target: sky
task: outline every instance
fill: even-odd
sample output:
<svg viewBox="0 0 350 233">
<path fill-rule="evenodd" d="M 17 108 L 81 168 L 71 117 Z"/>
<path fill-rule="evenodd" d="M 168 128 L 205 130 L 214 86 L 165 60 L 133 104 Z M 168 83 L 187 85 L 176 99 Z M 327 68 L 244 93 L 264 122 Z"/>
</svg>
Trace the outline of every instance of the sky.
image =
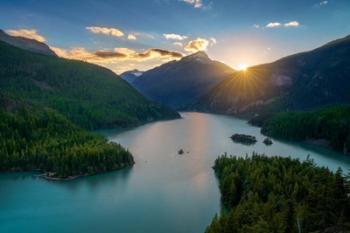
<svg viewBox="0 0 350 233">
<path fill-rule="evenodd" d="M 60 56 L 72 59 L 77 59 L 98 64 L 109 68 L 118 73 L 133 69 L 147 70 L 164 63 L 198 51 L 206 51 L 211 58 L 225 63 L 236 69 L 248 66 L 271 62 L 285 56 L 295 53 L 313 49 L 332 40 L 340 38 L 350 34 L 350 0 L 205 0 L 51 0 L 0 0 L 0 28 L 12 35 L 33 38 L 46 43 Z"/>
</svg>

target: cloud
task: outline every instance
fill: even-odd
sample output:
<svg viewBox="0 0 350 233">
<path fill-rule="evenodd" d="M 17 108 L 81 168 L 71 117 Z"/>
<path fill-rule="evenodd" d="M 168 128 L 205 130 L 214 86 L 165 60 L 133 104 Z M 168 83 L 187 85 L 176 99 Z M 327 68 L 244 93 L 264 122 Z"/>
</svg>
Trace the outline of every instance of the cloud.
<svg viewBox="0 0 350 233">
<path fill-rule="evenodd" d="M 50 47 L 58 56 L 70 59 L 82 60 L 95 63 L 101 63 L 121 60 L 140 61 L 157 58 L 173 59 L 177 59 L 183 56 L 181 53 L 166 50 L 162 49 L 154 48 L 149 49 L 143 52 L 138 52 L 134 50 L 127 48 L 116 48 L 108 50 L 103 50 L 89 51 L 84 48 L 73 48 L 67 50 L 55 47 Z"/>
<path fill-rule="evenodd" d="M 10 29 L 5 31 L 12 36 L 28 38 L 28 39 L 32 39 L 36 40 L 40 42 L 45 42 L 46 40 L 46 38 L 38 33 L 37 30 L 33 29 Z"/>
<path fill-rule="evenodd" d="M 264 27 L 269 28 L 274 28 L 287 27 L 285 28 L 290 27 L 299 27 L 300 25 L 301 24 L 297 21 L 291 21 L 283 24 L 279 22 L 271 22 L 269 23 Z M 256 28 L 258 28 L 257 26 Z"/>
<path fill-rule="evenodd" d="M 181 1 L 191 5 L 195 8 L 199 8 L 203 7 L 203 3 L 202 0 L 179 0 Z"/>
<path fill-rule="evenodd" d="M 183 43 L 181 42 L 174 42 L 173 44 L 176 46 L 183 47 Z"/>
<path fill-rule="evenodd" d="M 260 28 L 260 25 L 258 24 L 254 24 L 253 27 L 256 28 Z"/>
<path fill-rule="evenodd" d="M 299 27 L 300 25 L 301 24 L 297 21 L 290 21 L 292 22 L 285 23 L 284 26 L 287 27 Z"/>
<path fill-rule="evenodd" d="M 63 57 L 69 59 L 81 60 L 87 62 L 94 63 L 108 68 L 112 70 L 117 73 L 121 73 L 125 71 L 133 69 L 146 70 L 162 64 L 169 61 L 179 59 L 183 56 L 182 54 L 174 51 L 170 51 L 162 49 L 155 48 L 151 48 L 147 50 L 143 51 L 136 51 L 132 49 L 126 48 L 118 48 L 102 50 L 90 51 L 84 48 L 78 47 L 79 48 L 66 49 L 51 47 L 51 48 L 58 56 Z"/>
<path fill-rule="evenodd" d="M 179 35 L 180 34 L 176 34 L 170 33 L 172 34 L 163 34 L 164 37 L 168 40 L 184 40 L 188 38 L 187 36 Z"/>
<path fill-rule="evenodd" d="M 129 39 L 127 40 L 136 40 L 137 39 L 135 35 L 131 34 L 129 34 L 127 38 Z"/>
<path fill-rule="evenodd" d="M 217 44 L 217 42 L 216 38 L 212 37 L 211 36 L 210 40 L 213 45 Z"/>
<path fill-rule="evenodd" d="M 321 1 L 319 4 L 320 6 L 324 6 L 328 4 L 329 2 L 326 0 L 325 1 Z"/>
<path fill-rule="evenodd" d="M 183 54 L 176 52 L 160 49 L 153 48 L 146 51 L 147 52 L 139 53 L 135 53 L 134 58 L 140 59 L 144 59 L 160 57 L 166 57 L 177 58 L 181 58 Z"/>
<path fill-rule="evenodd" d="M 123 32 L 119 29 L 115 28 L 103 27 L 94 26 L 86 27 L 86 29 L 92 33 L 97 34 L 110 35 L 108 36 L 120 37 L 124 36 L 124 32 Z"/>
<path fill-rule="evenodd" d="M 111 58 L 126 58 L 127 56 L 127 54 L 120 52 L 116 50 L 112 51 L 108 50 L 98 50 L 93 53 L 93 54 L 98 57 L 103 59 L 106 58 L 106 59 Z"/>
<path fill-rule="evenodd" d="M 281 23 L 277 22 L 271 22 L 267 24 L 266 27 L 267 28 L 274 28 L 281 27 Z"/>
<path fill-rule="evenodd" d="M 209 42 L 209 41 L 203 38 L 198 38 L 196 39 L 188 42 L 188 44 L 184 47 L 185 51 L 192 52 L 203 51 L 207 50 L 208 47 L 210 43 Z"/>
</svg>

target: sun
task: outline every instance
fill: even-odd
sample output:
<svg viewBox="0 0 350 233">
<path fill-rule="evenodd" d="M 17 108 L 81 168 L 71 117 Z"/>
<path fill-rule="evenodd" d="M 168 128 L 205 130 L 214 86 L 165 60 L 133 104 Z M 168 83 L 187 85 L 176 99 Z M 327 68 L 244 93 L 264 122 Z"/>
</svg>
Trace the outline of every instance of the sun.
<svg viewBox="0 0 350 233">
<path fill-rule="evenodd" d="M 248 67 L 246 64 L 242 63 L 238 65 L 237 69 L 240 71 L 245 71 L 249 68 Z"/>
</svg>

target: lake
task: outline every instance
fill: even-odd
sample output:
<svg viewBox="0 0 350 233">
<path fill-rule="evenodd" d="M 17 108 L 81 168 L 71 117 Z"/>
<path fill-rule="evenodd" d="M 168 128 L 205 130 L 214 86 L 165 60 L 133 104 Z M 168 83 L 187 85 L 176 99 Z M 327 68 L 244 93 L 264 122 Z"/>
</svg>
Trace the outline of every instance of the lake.
<svg viewBox="0 0 350 233">
<path fill-rule="evenodd" d="M 350 167 L 350 158 L 322 148 L 295 143 L 289 143 L 273 140 L 274 144 L 266 147 L 262 142 L 265 137 L 260 134 L 260 129 L 249 125 L 243 120 L 227 116 L 198 113 L 182 113 L 183 119 L 153 123 L 122 132 L 110 130 L 101 132 L 112 141 L 120 143 L 133 153 L 136 163 L 133 168 L 64 182 L 53 182 L 37 178 L 35 173 L 12 173 L 0 174 L 0 232 L 23 233 L 62 233 L 91 232 L 108 233 L 198 233 L 203 232 L 215 214 L 220 211 L 220 196 L 216 179 L 211 167 L 218 155 L 225 153 L 241 156 L 255 152 L 305 159 L 309 155 L 318 164 L 334 170 L 341 166 L 346 172 Z M 251 134 L 257 137 L 258 143 L 252 146 L 233 143 L 229 137 L 235 133 Z M 177 154 L 180 149 L 184 149 L 184 155 Z"/>
</svg>

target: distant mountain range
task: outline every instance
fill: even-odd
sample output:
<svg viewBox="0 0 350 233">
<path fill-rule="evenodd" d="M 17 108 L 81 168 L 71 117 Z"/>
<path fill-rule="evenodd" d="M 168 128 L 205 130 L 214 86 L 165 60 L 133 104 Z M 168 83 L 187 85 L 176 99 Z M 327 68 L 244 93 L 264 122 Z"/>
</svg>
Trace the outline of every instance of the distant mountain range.
<svg viewBox="0 0 350 233">
<path fill-rule="evenodd" d="M 184 109 L 198 101 L 198 99 L 222 81 L 230 74 L 235 72 L 232 68 L 220 62 L 211 60 L 205 52 L 198 52 L 196 53 L 185 57 L 178 61 L 172 61 L 150 70 L 137 77 L 132 76 L 135 72 L 132 71 L 122 75 L 127 80 L 137 89 L 148 98 L 156 102 L 174 109 Z"/>
<path fill-rule="evenodd" d="M 255 66 L 250 68 L 246 71 L 237 72 L 229 76 L 215 87 L 195 104 L 193 108 L 197 110 L 230 114 L 240 114 L 255 113 L 290 110 L 303 110 L 315 108 L 328 105 L 350 103 L 350 36 L 333 41 L 321 47 L 308 52 L 304 52 L 283 58 L 273 63 Z"/>
<path fill-rule="evenodd" d="M 14 46 L 20 48 L 33 52 L 52 56 L 57 56 L 49 47 L 49 46 L 44 43 L 35 40 L 22 37 L 18 37 L 7 35 L 4 31 L 0 29 L 0 41 L 2 41 Z"/>
<path fill-rule="evenodd" d="M 127 71 L 121 74 L 120 76 L 126 81 L 131 84 L 133 84 L 136 80 L 137 79 L 143 74 L 143 72 L 136 69 L 135 70 Z"/>
</svg>

